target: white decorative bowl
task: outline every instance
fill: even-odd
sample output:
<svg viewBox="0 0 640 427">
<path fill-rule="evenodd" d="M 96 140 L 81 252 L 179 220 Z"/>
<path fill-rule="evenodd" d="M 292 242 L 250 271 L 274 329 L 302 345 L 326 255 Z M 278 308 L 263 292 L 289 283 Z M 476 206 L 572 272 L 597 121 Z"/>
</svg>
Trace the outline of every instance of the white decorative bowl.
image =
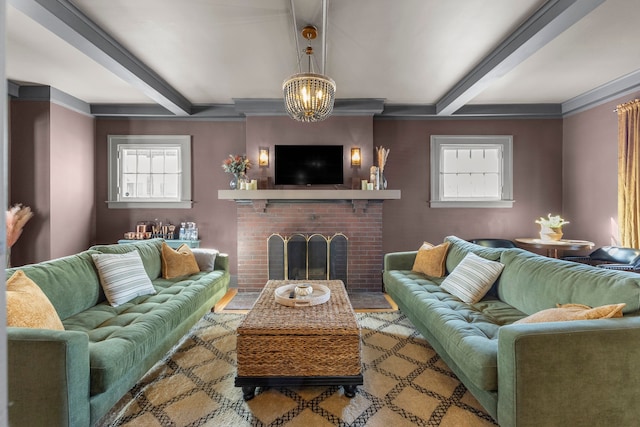
<svg viewBox="0 0 640 427">
<path fill-rule="evenodd" d="M 313 287 L 309 284 L 299 284 L 301 285 L 296 285 L 295 290 L 295 294 L 298 296 L 307 296 L 312 294 L 313 292 Z"/>
</svg>

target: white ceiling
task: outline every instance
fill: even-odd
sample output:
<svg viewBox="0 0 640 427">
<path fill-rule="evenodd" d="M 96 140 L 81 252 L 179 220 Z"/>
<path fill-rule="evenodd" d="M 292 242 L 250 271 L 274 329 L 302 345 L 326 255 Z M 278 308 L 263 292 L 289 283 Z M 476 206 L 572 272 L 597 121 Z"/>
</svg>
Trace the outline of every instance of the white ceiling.
<svg viewBox="0 0 640 427">
<path fill-rule="evenodd" d="M 497 49 L 541 8 L 574 3 L 570 0 L 329 0 L 326 73 L 337 82 L 337 99 L 382 99 L 386 105 L 437 106 L 449 99 L 456 99 L 449 114 L 465 104 L 564 104 L 627 76 L 623 90 L 640 88 L 640 26 L 636 22 L 640 12 L 640 0 L 625 0 L 577 0 L 576 5 L 595 4 L 572 22 L 565 15 L 526 36 L 517 51 L 495 68 L 482 66 L 505 49 Z M 21 85 L 49 85 L 88 104 L 153 104 L 174 96 L 186 105 L 234 104 L 234 100 L 246 98 L 275 100 L 282 97 L 282 81 L 298 69 L 290 0 L 8 0 L 6 70 L 8 79 Z M 322 0 L 294 0 L 297 28 L 314 23 L 322 33 Z M 140 61 L 139 68 L 157 73 L 158 79 L 145 77 L 139 70 L 119 66 L 123 54 L 112 55 L 99 41 L 113 39 Z M 107 38 L 85 38 L 84 23 L 92 21 Z M 320 37 L 313 42 L 319 64 L 322 57 Z M 622 93 L 618 84 L 610 96 Z M 152 86 L 159 80 L 164 90 Z M 588 97 L 589 103 L 604 99 Z M 64 18 L 69 9 L 73 18 Z M 528 31 L 538 28 L 533 22 Z"/>
</svg>

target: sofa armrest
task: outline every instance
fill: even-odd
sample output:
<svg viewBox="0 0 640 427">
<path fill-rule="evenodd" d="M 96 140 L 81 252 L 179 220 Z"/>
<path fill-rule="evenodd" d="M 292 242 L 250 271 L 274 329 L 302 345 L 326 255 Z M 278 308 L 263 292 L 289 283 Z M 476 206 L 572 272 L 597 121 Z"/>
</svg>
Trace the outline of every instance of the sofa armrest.
<svg viewBox="0 0 640 427">
<path fill-rule="evenodd" d="M 229 271 L 229 258 L 228 254 L 224 253 L 218 253 L 216 257 L 215 264 L 215 270 L 222 270 Z"/>
<path fill-rule="evenodd" d="M 384 255 L 384 271 L 395 270 L 411 270 L 413 266 L 417 252 L 418 251 L 407 251 L 405 252 L 398 252 L 388 253 Z"/>
<path fill-rule="evenodd" d="M 515 426 L 620 425 L 635 425 L 640 417 L 640 363 L 640 318 L 631 317 L 620 319 L 609 319 L 510 325 L 502 327 L 499 332 L 498 345 L 498 423 L 504 427 Z"/>
<path fill-rule="evenodd" d="M 89 392 L 90 388 L 89 353 L 89 340 L 86 333 L 74 331 L 61 331 L 8 327 L 7 334 L 9 423 L 16 426 L 36 426 L 40 425 L 55 426 L 88 426 L 90 422 Z"/>
</svg>

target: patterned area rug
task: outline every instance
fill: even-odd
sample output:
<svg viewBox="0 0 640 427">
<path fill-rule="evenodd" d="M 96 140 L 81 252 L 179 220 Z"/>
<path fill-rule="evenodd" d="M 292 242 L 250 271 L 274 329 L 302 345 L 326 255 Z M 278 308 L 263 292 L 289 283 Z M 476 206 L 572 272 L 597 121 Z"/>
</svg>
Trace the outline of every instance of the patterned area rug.
<svg viewBox="0 0 640 427">
<path fill-rule="evenodd" d="M 356 313 L 361 329 L 364 386 L 359 386 L 356 396 L 351 399 L 344 396 L 342 387 L 274 388 L 259 388 L 255 398 L 247 402 L 243 401 L 241 389 L 234 386 L 236 355 L 236 328 L 244 316 L 239 314 L 209 313 L 187 334 L 185 338 L 128 393 L 98 425 L 103 426 L 305 426 L 443 426 L 448 427 L 496 425 L 402 313 Z"/>
</svg>

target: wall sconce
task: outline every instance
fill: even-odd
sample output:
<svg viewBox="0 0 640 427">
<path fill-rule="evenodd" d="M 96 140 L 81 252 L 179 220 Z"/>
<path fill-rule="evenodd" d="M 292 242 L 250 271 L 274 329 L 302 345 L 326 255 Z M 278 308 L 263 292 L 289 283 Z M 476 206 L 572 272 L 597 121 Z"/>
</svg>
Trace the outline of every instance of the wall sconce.
<svg viewBox="0 0 640 427">
<path fill-rule="evenodd" d="M 260 167 L 268 167 L 269 165 L 269 149 L 265 147 L 260 147 L 259 150 L 258 163 Z"/>
<path fill-rule="evenodd" d="M 355 148 L 351 148 L 351 166 L 354 167 L 360 167 L 361 165 L 361 149 L 358 147 L 353 147 Z"/>
</svg>

